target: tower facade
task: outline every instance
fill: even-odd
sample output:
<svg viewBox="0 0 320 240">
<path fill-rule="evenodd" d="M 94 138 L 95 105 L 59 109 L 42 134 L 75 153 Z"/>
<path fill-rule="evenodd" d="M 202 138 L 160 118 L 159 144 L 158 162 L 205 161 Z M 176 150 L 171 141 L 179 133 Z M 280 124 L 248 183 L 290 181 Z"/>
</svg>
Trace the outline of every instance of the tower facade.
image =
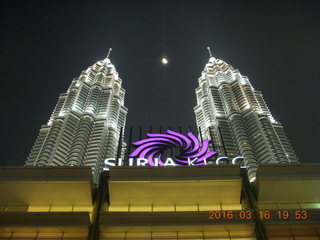
<svg viewBox="0 0 320 240">
<path fill-rule="evenodd" d="M 250 181 L 254 181 L 258 164 L 278 163 L 283 164 L 298 163 L 298 160 L 284 131 L 282 125 L 273 118 L 263 98 L 262 94 L 254 89 L 246 76 L 241 75 L 239 71 L 223 61 L 214 57 L 208 48 L 210 56 L 209 61 L 205 66 L 201 76 L 198 80 L 200 85 L 195 89 L 197 101 L 197 105 L 194 109 L 197 125 L 201 133 L 205 138 L 212 139 L 212 148 L 218 151 L 219 156 L 225 156 L 231 158 L 238 156 L 244 156 L 244 164 L 248 169 L 248 173 Z"/>
<path fill-rule="evenodd" d="M 125 90 L 121 86 L 122 82 L 114 66 L 108 57 L 105 60 L 99 61 L 82 72 L 78 78 L 74 78 L 66 93 L 62 93 L 59 97 L 57 104 L 47 124 L 43 125 L 27 160 L 26 165 L 29 166 L 90 166 L 93 171 L 94 181 L 97 181 L 100 172 L 103 167 L 103 159 L 110 157 L 114 157 L 122 153 L 119 143 L 119 139 L 122 135 L 121 131 L 124 131 L 126 121 L 127 109 L 124 105 Z"/>
</svg>

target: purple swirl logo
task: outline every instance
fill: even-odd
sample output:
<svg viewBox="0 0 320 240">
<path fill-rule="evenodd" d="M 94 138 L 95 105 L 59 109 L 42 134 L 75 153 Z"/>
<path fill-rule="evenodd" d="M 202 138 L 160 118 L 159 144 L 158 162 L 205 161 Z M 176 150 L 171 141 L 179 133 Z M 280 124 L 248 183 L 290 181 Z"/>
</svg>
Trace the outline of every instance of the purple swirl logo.
<svg viewBox="0 0 320 240">
<path fill-rule="evenodd" d="M 206 160 L 217 154 L 217 152 L 212 151 L 208 151 L 210 140 L 204 140 L 201 144 L 197 137 L 190 131 L 186 136 L 171 130 L 167 130 L 167 134 L 146 133 L 148 138 L 132 143 L 136 148 L 129 156 L 131 157 L 147 159 L 149 166 L 164 166 L 166 162 L 162 159 L 165 151 L 169 149 L 178 148 L 179 152 L 172 160 L 176 166 L 187 165 L 206 165 Z"/>
</svg>

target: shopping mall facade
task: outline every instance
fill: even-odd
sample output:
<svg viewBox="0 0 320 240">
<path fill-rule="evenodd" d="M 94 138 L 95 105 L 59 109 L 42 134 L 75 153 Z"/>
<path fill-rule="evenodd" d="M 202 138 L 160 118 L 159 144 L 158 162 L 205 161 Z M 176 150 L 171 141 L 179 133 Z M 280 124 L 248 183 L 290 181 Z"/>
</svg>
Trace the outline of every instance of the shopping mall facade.
<svg viewBox="0 0 320 240">
<path fill-rule="evenodd" d="M 258 168 L 256 182 L 249 184 L 246 169 L 235 165 L 217 166 L 141 167 L 113 167 L 101 174 L 98 188 L 93 184 L 91 168 L 86 167 L 5 167 L 0 169 L 0 239 L 37 239 L 41 240 L 58 239 L 83 239 L 120 240 L 146 239 L 241 240 L 267 239 L 272 240 L 320 240 L 320 164 L 303 164 L 301 165 L 265 165 Z"/>
</svg>

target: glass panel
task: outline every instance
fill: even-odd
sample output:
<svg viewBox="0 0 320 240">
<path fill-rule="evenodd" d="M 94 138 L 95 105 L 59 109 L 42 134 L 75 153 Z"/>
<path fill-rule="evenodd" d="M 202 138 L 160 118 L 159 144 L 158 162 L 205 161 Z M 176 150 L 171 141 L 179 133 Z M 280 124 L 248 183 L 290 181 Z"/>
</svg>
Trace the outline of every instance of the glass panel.
<svg viewBox="0 0 320 240">
<path fill-rule="evenodd" d="M 176 205 L 176 211 L 198 211 L 198 206 L 196 205 Z"/>
<path fill-rule="evenodd" d="M 32 239 L 36 237 L 37 233 L 20 232 L 15 232 L 17 233 L 13 233 L 13 237 L 17 238 L 21 237 L 28 238 L 32 238 Z"/>
<path fill-rule="evenodd" d="M 219 204 L 213 204 L 209 205 L 199 205 L 199 211 L 204 211 L 217 210 L 221 210 L 221 205 Z"/>
<path fill-rule="evenodd" d="M 313 229 L 309 227 L 309 229 L 293 229 L 291 230 L 293 235 L 296 236 L 316 236 L 317 234 L 317 233 L 316 229 Z"/>
<path fill-rule="evenodd" d="M 300 203 L 302 209 L 303 208 L 318 209 L 320 209 L 320 203 Z"/>
<path fill-rule="evenodd" d="M 175 209 L 173 205 L 169 206 L 171 205 L 165 205 L 161 206 L 160 205 L 156 206 L 153 206 L 153 210 L 154 212 L 167 211 L 173 211 L 171 212 L 175 211 Z"/>
<path fill-rule="evenodd" d="M 10 212 L 27 212 L 28 206 L 29 205 L 12 205 L 10 206 L 11 205 L 7 206 L 7 210 L 5 211 Z"/>
<path fill-rule="evenodd" d="M 35 238 L 27 238 L 21 237 L 23 238 L 19 237 L 18 238 L 12 237 L 14 238 L 10 238 L 10 240 L 12 239 L 13 240 L 19 240 L 17 239 L 22 240 L 35 240 Z M 51 238 L 51 240 L 52 240 L 52 239 Z"/>
<path fill-rule="evenodd" d="M 313 237 L 295 237 L 295 240 L 319 240 L 319 237 L 315 236 Z"/>
<path fill-rule="evenodd" d="M 126 234 L 126 239 L 130 238 L 129 239 L 135 238 L 133 239 L 151 239 L 151 232 L 131 232 L 130 234 L 130 232 Z"/>
<path fill-rule="evenodd" d="M 177 233 L 175 232 L 153 232 L 152 235 L 152 239 L 177 239 Z"/>
<path fill-rule="evenodd" d="M 91 212 L 93 211 L 93 207 L 91 206 L 74 206 L 73 211 L 76 212 Z"/>
<path fill-rule="evenodd" d="M 293 238 L 289 237 L 272 237 L 267 239 L 271 240 L 293 240 Z"/>
<path fill-rule="evenodd" d="M 177 238 L 180 240 L 205 240 L 202 238 L 195 238 L 191 237 L 193 238 Z"/>
<path fill-rule="evenodd" d="M 205 240 L 231 240 L 231 238 L 227 237 L 229 238 L 205 238 Z M 241 240 L 242 240 L 242 239 L 241 238 Z"/>
<path fill-rule="evenodd" d="M 181 238 L 190 238 L 188 239 L 193 238 L 191 239 L 196 238 L 201 238 L 201 240 L 203 236 L 203 232 L 178 232 L 178 236 L 179 240 Z"/>
<path fill-rule="evenodd" d="M 56 239 L 61 239 L 62 235 L 62 233 L 60 232 L 50 233 L 46 232 L 48 233 L 42 233 L 40 232 L 38 236 L 40 239 L 46 239 L 48 238 L 53 239 L 58 238 Z"/>
<path fill-rule="evenodd" d="M 237 231 L 231 230 L 230 232 L 230 236 L 233 238 L 249 237 L 255 237 L 255 234 L 254 230 L 250 231 L 251 230 L 243 230 Z"/>
<path fill-rule="evenodd" d="M 239 202 L 239 204 L 222 204 L 222 210 L 242 210 L 242 206 Z"/>
<path fill-rule="evenodd" d="M 36 238 L 35 237 L 29 238 L 20 237 L 16 238 L 14 237 L 9 239 L 12 240 L 10 239 L 15 240 L 35 240 Z M 50 240 L 52 240 L 51 238 Z"/>
<path fill-rule="evenodd" d="M 256 238 L 254 237 L 248 237 L 250 238 L 246 237 L 248 238 L 231 238 L 231 240 L 256 240 Z"/>
<path fill-rule="evenodd" d="M 151 238 L 134 238 L 128 237 L 130 238 L 126 237 L 125 240 L 151 240 Z M 106 239 L 109 240 L 114 240 L 112 239 Z"/>
<path fill-rule="evenodd" d="M 205 239 L 209 238 L 207 239 L 218 237 L 229 237 L 229 233 L 226 231 L 216 231 L 212 232 L 204 232 Z"/>
<path fill-rule="evenodd" d="M 125 233 L 103 233 L 102 236 L 102 238 L 109 239 L 125 239 Z"/>
<path fill-rule="evenodd" d="M 128 205 L 122 206 L 118 206 L 110 205 L 108 211 L 113 212 L 127 212 L 129 211 L 129 207 Z"/>
<path fill-rule="evenodd" d="M 72 233 L 73 232 L 69 233 L 65 233 L 63 234 L 64 238 L 84 238 L 88 236 L 88 233 L 86 232 L 78 232 Z"/>
<path fill-rule="evenodd" d="M 11 235 L 11 233 L 9 232 L 5 232 L 7 233 L 0 232 L 0 239 L 5 237 L 10 237 Z M 8 238 L 4 238 L 6 239 Z"/>
<path fill-rule="evenodd" d="M 49 212 L 50 208 L 50 206 L 29 206 L 28 211 L 29 212 Z"/>
<path fill-rule="evenodd" d="M 53 237 L 55 238 L 38 238 L 35 240 L 61 240 L 61 237 L 57 238 Z"/>
<path fill-rule="evenodd" d="M 299 203 L 279 203 L 278 206 L 279 209 L 300 209 L 300 207 Z"/>
<path fill-rule="evenodd" d="M 151 205 L 147 206 L 130 206 L 130 212 L 151 212 L 152 208 L 151 209 Z"/>
<path fill-rule="evenodd" d="M 262 210 L 267 209 L 277 209 L 277 205 L 274 203 L 259 203 L 258 205 L 258 209 L 261 209 L 259 210 L 264 209 Z"/>
<path fill-rule="evenodd" d="M 72 206 L 51 206 L 50 212 L 72 212 Z"/>
</svg>

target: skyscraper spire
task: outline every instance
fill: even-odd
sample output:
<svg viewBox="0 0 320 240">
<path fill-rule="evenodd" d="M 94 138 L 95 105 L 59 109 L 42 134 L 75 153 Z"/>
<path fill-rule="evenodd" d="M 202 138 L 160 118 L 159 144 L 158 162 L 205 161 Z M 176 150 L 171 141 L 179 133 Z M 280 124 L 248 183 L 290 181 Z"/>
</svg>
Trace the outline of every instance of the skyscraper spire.
<svg viewBox="0 0 320 240">
<path fill-rule="evenodd" d="M 213 56 L 213 55 L 209 46 L 208 45 L 207 49 L 209 53 L 209 58 L 212 58 Z"/>
<path fill-rule="evenodd" d="M 220 156 L 225 156 L 231 159 L 236 156 L 244 156 L 244 164 L 248 169 L 248 174 L 251 181 L 255 180 L 256 171 L 259 164 L 264 163 L 278 163 L 282 164 L 295 163 L 299 162 L 284 132 L 282 125 L 274 120 L 263 98 L 262 94 L 254 89 L 246 76 L 241 75 L 239 71 L 223 61 L 213 57 L 206 65 L 199 80 L 199 86 L 196 90 L 197 105 L 194 109 L 197 125 L 206 138 L 212 139 L 213 146 Z M 211 59 L 212 54 L 208 46 L 209 55 Z"/>
<path fill-rule="evenodd" d="M 59 97 L 58 102 L 47 124 L 43 125 L 26 163 L 27 166 L 88 166 L 92 167 L 95 183 L 99 177 L 99 174 L 103 167 L 102 163 L 106 157 L 116 157 L 118 149 L 119 138 L 124 135 L 120 131 L 124 131 L 127 113 L 127 109 L 124 105 L 125 90 L 121 86 L 122 82 L 114 66 L 109 59 L 103 61 L 99 61 L 82 72 L 79 77 L 74 79 L 66 93 L 62 93 Z M 111 47 L 106 57 L 109 58 Z M 121 145 L 125 146 L 125 142 Z"/>
<path fill-rule="evenodd" d="M 110 59 L 109 58 L 110 54 L 112 50 L 112 48 L 109 48 L 109 50 L 106 58 Z"/>
</svg>

